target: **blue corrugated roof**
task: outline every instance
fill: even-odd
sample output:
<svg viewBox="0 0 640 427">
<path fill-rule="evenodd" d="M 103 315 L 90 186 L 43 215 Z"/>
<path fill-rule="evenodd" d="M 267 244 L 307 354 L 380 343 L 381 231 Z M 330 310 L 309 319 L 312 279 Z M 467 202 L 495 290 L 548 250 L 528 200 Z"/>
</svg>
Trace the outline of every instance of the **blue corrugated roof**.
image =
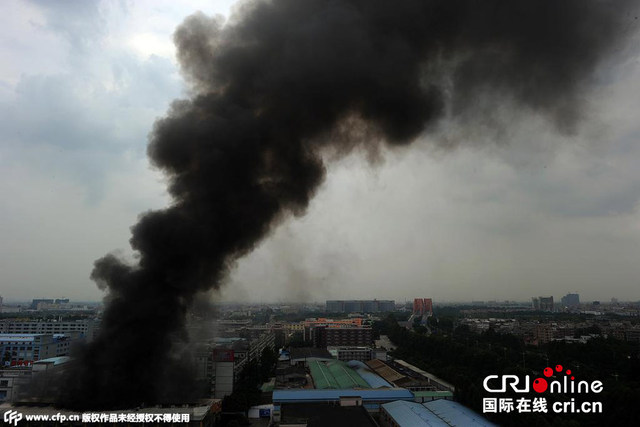
<svg viewBox="0 0 640 427">
<path fill-rule="evenodd" d="M 393 419 L 395 423 L 402 427 L 419 426 L 447 426 L 449 425 L 425 407 L 418 403 L 405 401 L 396 401 L 381 405 L 385 410 Z"/>
<path fill-rule="evenodd" d="M 408 389 L 394 388 L 389 389 L 362 389 L 358 390 L 350 389 L 328 389 L 324 390 L 310 389 L 282 390 L 273 390 L 273 403 L 301 401 L 316 401 L 339 400 L 341 396 L 348 397 L 361 397 L 363 401 L 370 400 L 384 401 L 403 400 L 413 400 L 413 395 Z"/>
<path fill-rule="evenodd" d="M 357 373 L 368 383 L 371 388 L 381 388 L 383 387 L 392 388 L 393 386 L 381 377 L 374 372 L 364 363 L 360 361 L 352 360 L 347 363 L 349 367 L 356 370 Z"/>
<path fill-rule="evenodd" d="M 431 401 L 422 404 L 423 406 L 431 411 L 450 425 L 453 426 L 485 426 L 489 427 L 497 425 L 490 422 L 483 417 L 472 410 L 456 402 L 443 399 Z"/>
</svg>

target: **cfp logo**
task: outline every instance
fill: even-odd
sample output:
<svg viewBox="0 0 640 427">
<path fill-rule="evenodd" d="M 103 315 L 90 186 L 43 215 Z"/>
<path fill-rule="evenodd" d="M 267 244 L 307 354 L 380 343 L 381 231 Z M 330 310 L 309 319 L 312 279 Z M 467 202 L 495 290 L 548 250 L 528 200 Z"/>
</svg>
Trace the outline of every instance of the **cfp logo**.
<svg viewBox="0 0 640 427">
<path fill-rule="evenodd" d="M 14 424 L 16 427 L 18 423 L 23 417 L 22 413 L 13 410 L 9 410 L 4 413 L 4 422 L 10 424 Z"/>
</svg>

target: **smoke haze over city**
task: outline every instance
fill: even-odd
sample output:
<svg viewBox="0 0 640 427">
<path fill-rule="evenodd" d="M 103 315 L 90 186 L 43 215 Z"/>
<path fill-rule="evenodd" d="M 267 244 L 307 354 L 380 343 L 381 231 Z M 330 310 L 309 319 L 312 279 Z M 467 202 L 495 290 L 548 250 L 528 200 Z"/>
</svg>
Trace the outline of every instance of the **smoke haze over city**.
<svg viewBox="0 0 640 427">
<path fill-rule="evenodd" d="M 237 266 L 223 297 L 233 299 L 278 300 L 351 296 L 410 297 L 426 287 L 441 299 L 490 298 L 522 299 L 558 288 L 579 291 L 588 298 L 603 299 L 611 295 L 634 300 L 638 270 L 633 254 L 637 244 L 637 174 L 634 166 L 636 125 L 637 52 L 631 49 L 637 33 L 633 12 L 622 28 L 629 37 L 593 75 L 591 91 L 582 94 L 585 120 L 571 132 L 558 133 L 549 121 L 505 107 L 496 107 L 472 136 L 447 117 L 411 148 L 381 155 L 372 167 L 365 154 L 355 153 L 328 165 L 327 178 L 305 216 L 288 221 Z M 88 300 L 102 297 L 88 279 L 93 260 L 117 247 L 127 254 L 128 228 L 142 211 L 168 205 L 162 176 L 147 167 L 146 138 L 155 118 L 164 115 L 171 100 L 185 96 L 170 35 L 184 18 L 200 8 L 208 16 L 231 15 L 231 3 L 194 3 L 175 5 L 155 1 L 153 10 L 144 2 L 124 7 L 104 2 L 82 2 L 83 7 L 37 2 L 8 2 L 3 49 L 10 59 L 2 69 L 1 101 L 7 113 L 3 118 L 1 193 L 8 202 L 0 213 L 4 236 L 2 288 L 6 300 L 28 299 L 58 288 L 61 294 Z M 510 123 L 509 132 L 495 133 L 491 120 Z M 298 280 L 314 284 L 306 291 L 297 286 Z M 263 285 L 256 289 L 251 284 L 259 279 Z"/>
<path fill-rule="evenodd" d="M 172 354 L 172 342 L 184 333 L 187 310 L 200 293 L 232 284 L 229 275 L 240 258 L 248 254 L 279 225 L 293 216 L 302 217 L 326 176 L 326 162 L 357 152 L 373 165 L 384 161 L 387 149 L 400 147 L 409 158 L 408 145 L 421 138 L 417 152 L 434 149 L 439 157 L 452 150 L 483 149 L 509 144 L 521 134 L 523 149 L 556 151 L 555 144 L 526 142 L 526 138 L 575 139 L 587 117 L 599 120 L 587 99 L 604 77 L 598 65 L 624 48 L 634 21 L 631 8 L 604 2 L 408 2 L 397 5 L 380 2 L 244 2 L 228 22 L 199 12 L 187 18 L 175 32 L 176 55 L 187 84 L 187 98 L 173 102 L 166 116 L 156 121 L 149 136 L 148 154 L 152 165 L 165 173 L 170 198 L 169 207 L 143 213 L 131 230 L 134 259 L 114 252 L 97 260 L 91 277 L 107 295 L 100 333 L 77 360 L 77 370 L 65 406 L 108 408 L 163 401 L 165 385 L 171 383 L 179 364 Z M 289 265 L 283 285 L 298 298 L 308 299 L 316 285 L 306 270 Z M 346 256 L 329 260 L 323 280 L 334 286 L 341 281 L 339 266 L 353 274 L 357 263 L 349 264 Z M 403 259 L 389 251 L 384 257 L 396 280 L 403 280 L 404 269 L 392 261 Z M 473 259 L 453 257 L 456 269 L 473 271 Z M 73 48 L 81 52 L 91 49 L 84 39 L 71 38 Z M 123 71 L 115 69 L 112 87 L 118 87 Z M 436 221 L 427 221 L 420 229 L 438 229 Z M 404 221 L 396 213 L 389 224 Z M 525 157 L 525 167 L 535 158 L 536 154 Z M 140 348 L 139 354 L 122 349 Z M 409 198 L 422 199 L 418 191 Z M 349 212 L 350 202 L 340 207 Z"/>
</svg>

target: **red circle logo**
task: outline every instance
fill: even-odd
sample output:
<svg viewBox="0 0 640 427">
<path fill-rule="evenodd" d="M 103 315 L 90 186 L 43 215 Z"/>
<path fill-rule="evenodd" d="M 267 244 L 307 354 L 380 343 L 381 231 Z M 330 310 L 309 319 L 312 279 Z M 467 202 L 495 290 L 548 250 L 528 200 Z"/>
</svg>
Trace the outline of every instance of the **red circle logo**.
<svg viewBox="0 0 640 427">
<path fill-rule="evenodd" d="M 542 393 L 547 390 L 548 385 L 547 381 L 542 378 L 538 378 L 533 381 L 533 389 L 538 393 Z"/>
</svg>

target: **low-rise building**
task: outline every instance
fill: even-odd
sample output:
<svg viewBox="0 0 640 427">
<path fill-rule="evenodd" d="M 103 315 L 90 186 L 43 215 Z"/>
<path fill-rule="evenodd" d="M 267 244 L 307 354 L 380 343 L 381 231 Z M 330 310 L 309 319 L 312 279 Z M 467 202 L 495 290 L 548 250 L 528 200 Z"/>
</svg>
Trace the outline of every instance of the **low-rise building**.
<svg viewBox="0 0 640 427">
<path fill-rule="evenodd" d="M 400 388 L 381 388 L 377 389 L 307 389 L 273 390 L 274 421 L 280 412 L 281 405 L 286 404 L 299 404 L 310 403 L 336 405 L 344 405 L 363 406 L 371 413 L 378 413 L 381 404 L 399 400 L 414 401 L 414 396 L 409 390 Z"/>
<path fill-rule="evenodd" d="M 200 367 L 199 371 L 205 370 L 210 368 L 206 375 L 211 378 L 212 389 L 215 398 L 223 398 L 233 392 L 235 382 L 241 372 L 249 362 L 259 360 L 265 350 L 274 351 L 274 333 L 269 330 L 261 329 L 259 333 L 252 334 L 253 339 L 242 338 L 238 337 L 234 338 L 218 338 L 212 352 L 212 358 L 210 364 L 205 360 L 200 359 Z"/>
<path fill-rule="evenodd" d="M 376 427 L 377 425 L 366 409 L 360 405 L 333 405 L 313 403 L 303 403 L 294 404 L 288 403 L 279 406 L 278 413 L 278 425 L 283 427 L 288 426 L 295 426 L 322 427 L 326 426 L 337 427 Z"/>
<path fill-rule="evenodd" d="M 341 361 L 345 361 L 356 360 L 365 362 L 370 360 L 375 357 L 373 357 L 373 349 L 370 347 L 344 346 L 330 346 L 326 348 L 332 356 L 337 359 Z"/>
<path fill-rule="evenodd" d="M 308 367 L 310 362 L 317 361 L 329 361 L 333 360 L 333 356 L 324 348 L 314 348 L 304 347 L 302 348 L 292 348 L 289 356 L 290 364 L 294 366 L 302 365 L 303 366 Z"/>
<path fill-rule="evenodd" d="M 33 362 L 32 364 L 26 365 L 8 367 L 0 370 L 0 401 L 13 402 L 52 402 L 60 393 L 64 384 L 61 380 L 61 375 L 71 358 L 67 356 L 49 358 Z"/>
<path fill-rule="evenodd" d="M 491 427 L 495 425 L 474 411 L 456 402 L 447 400 L 435 400 L 420 404 L 415 402 L 399 401 L 390 402 L 381 405 L 380 418 L 380 422 L 383 427 L 408 427 L 431 426 L 482 426 Z"/>
<path fill-rule="evenodd" d="M 72 344 L 80 340 L 80 334 L 75 333 L 72 334 L 0 334 L 0 355 L 3 366 L 27 366 L 32 364 L 36 361 L 53 357 L 65 356 L 70 353 Z"/>
</svg>

